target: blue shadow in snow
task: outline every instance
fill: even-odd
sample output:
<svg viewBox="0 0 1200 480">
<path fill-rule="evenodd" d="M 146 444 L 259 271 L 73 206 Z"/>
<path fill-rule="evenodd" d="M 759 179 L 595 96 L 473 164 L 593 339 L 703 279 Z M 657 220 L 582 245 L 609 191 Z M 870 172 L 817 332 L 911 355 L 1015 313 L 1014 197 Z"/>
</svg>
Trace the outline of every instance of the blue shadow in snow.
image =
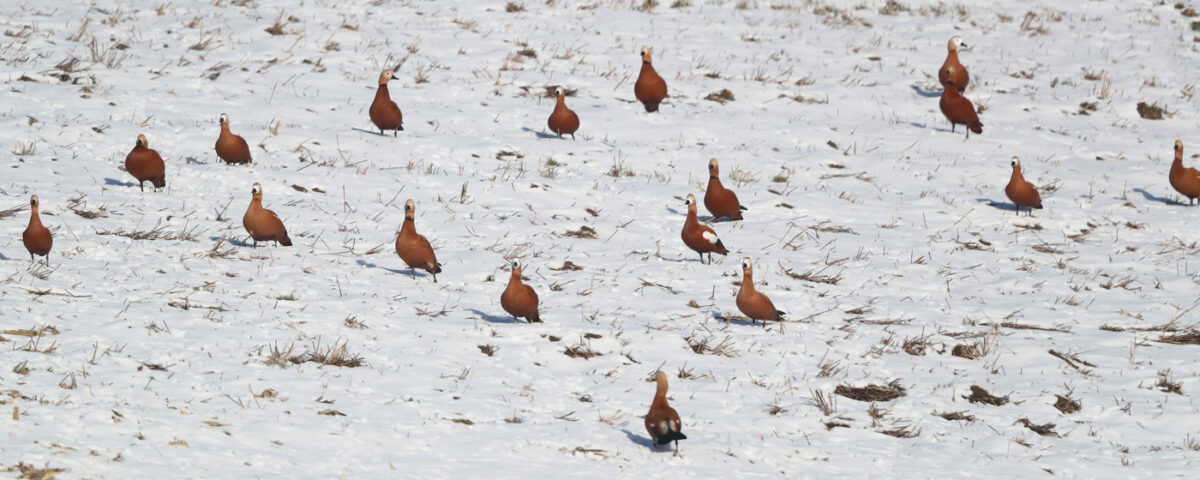
<svg viewBox="0 0 1200 480">
<path fill-rule="evenodd" d="M 245 247 L 254 248 L 255 246 L 251 243 L 247 242 L 241 238 L 228 237 L 224 237 L 225 241 L 230 244 L 236 246 L 241 247 Z M 214 241 L 221 240 L 223 237 L 217 237 L 213 236 L 209 239 Z M 265 242 L 264 245 L 269 245 L 273 242 Z M 243 237 L 248 239 L 248 237 Z"/>
<path fill-rule="evenodd" d="M 522 131 L 534 133 L 538 138 L 543 139 L 558 139 L 559 137 L 555 134 L 534 130 L 528 127 L 522 127 Z"/>
<path fill-rule="evenodd" d="M 1172 205 L 1187 206 L 1188 204 L 1175 200 L 1164 197 L 1159 197 L 1154 195 L 1142 188 L 1135 188 L 1131 191 L 1139 193 L 1147 200 L 1158 202 L 1168 205 Z"/>
<path fill-rule="evenodd" d="M 135 183 L 129 182 L 125 182 L 115 179 L 106 177 L 104 180 L 106 185 L 112 186 L 133 187 L 138 187 L 139 185 Z"/>
<path fill-rule="evenodd" d="M 359 258 L 356 263 L 361 266 L 368 268 L 379 268 L 389 272 L 408 276 L 412 276 L 411 273 L 415 273 L 417 277 L 426 277 L 430 274 L 414 270 L 401 270 L 385 267 L 381 267 L 373 263 L 368 262 Z"/>
<path fill-rule="evenodd" d="M 373 130 L 369 130 L 356 127 L 352 127 L 352 130 L 364 133 L 372 134 L 373 135 L 382 137 L 386 137 L 387 135 L 378 131 Z M 398 132 L 393 131 L 394 133 L 393 138 L 398 137 Z"/>
<path fill-rule="evenodd" d="M 940 98 L 943 92 L 939 91 L 930 91 L 922 89 L 916 85 L 911 85 L 910 87 L 914 92 L 923 97 L 928 98 Z"/>
<path fill-rule="evenodd" d="M 732 325 L 745 326 L 751 326 L 761 328 L 765 328 L 767 323 L 761 322 L 751 322 L 747 320 L 736 319 L 732 319 L 722 316 L 715 312 L 712 313 L 712 318 L 716 320 L 728 323 Z"/>
<path fill-rule="evenodd" d="M 686 210 L 681 211 L 677 210 L 673 207 L 667 207 L 669 213 L 673 215 L 680 215 L 686 217 L 687 213 Z M 713 216 L 705 215 L 704 216 L 697 214 L 697 221 L 702 224 L 711 220 L 713 220 Z M 697 199 L 697 203 L 703 200 L 701 199 Z"/>
<path fill-rule="evenodd" d="M 993 200 L 986 198 L 977 198 L 977 202 L 982 203 L 986 203 L 987 205 L 997 209 L 1004 210 L 1016 210 L 1016 205 L 1012 203 L 1006 202 L 997 202 Z"/>
<path fill-rule="evenodd" d="M 518 320 L 513 317 L 507 315 L 501 316 L 492 315 L 476 309 L 470 309 L 470 311 L 482 319 L 491 323 L 506 323 L 511 324 L 522 323 L 526 323 L 526 322 Z"/>
<path fill-rule="evenodd" d="M 631 431 L 627 429 L 622 429 L 622 433 L 626 435 L 629 440 L 641 446 L 659 450 L 659 448 L 655 446 L 650 438 L 636 434 Z"/>
</svg>

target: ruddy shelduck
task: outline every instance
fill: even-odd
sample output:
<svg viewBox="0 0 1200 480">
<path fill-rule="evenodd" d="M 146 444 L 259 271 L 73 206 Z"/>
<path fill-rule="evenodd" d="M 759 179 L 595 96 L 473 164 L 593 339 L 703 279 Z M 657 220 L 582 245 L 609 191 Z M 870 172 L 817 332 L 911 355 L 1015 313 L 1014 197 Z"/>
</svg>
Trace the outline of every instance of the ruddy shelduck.
<svg viewBox="0 0 1200 480">
<path fill-rule="evenodd" d="M 728 251 L 712 229 L 698 222 L 696 200 L 692 194 L 688 194 L 685 201 L 688 211 L 681 234 L 682 241 L 691 249 L 697 252 L 700 256 L 702 264 L 704 263 L 704 254 L 708 252 L 709 258 L 708 264 L 712 262 L 712 253 L 726 255 Z"/>
<path fill-rule="evenodd" d="M 634 87 L 636 99 L 644 105 L 646 112 L 657 112 L 660 103 L 668 96 L 666 83 L 657 73 L 651 63 L 651 48 L 647 46 L 642 46 L 641 53 L 642 66 Z"/>
<path fill-rule="evenodd" d="M 276 213 L 271 210 L 262 207 L 262 189 L 259 183 L 254 183 L 252 189 L 252 199 L 243 218 L 243 226 L 250 236 L 256 248 L 258 242 L 273 241 L 282 246 L 292 246 L 291 241 L 282 222 Z"/>
<path fill-rule="evenodd" d="M 681 431 L 681 423 L 679 415 L 668 403 L 666 396 L 668 390 L 667 375 L 660 370 L 656 374 L 656 392 L 649 410 L 644 419 L 645 426 L 655 446 L 666 445 L 675 442 L 676 452 L 678 452 L 678 440 L 688 439 Z"/>
<path fill-rule="evenodd" d="M 405 204 L 405 219 L 395 243 L 395 249 L 397 254 L 413 272 L 417 269 L 423 269 L 431 274 L 435 283 L 437 282 L 436 274 L 441 272 L 441 266 L 437 261 L 434 251 L 429 241 L 423 235 L 416 233 L 415 222 L 415 206 L 413 200 L 409 199 Z"/>
<path fill-rule="evenodd" d="M 39 213 L 40 209 L 40 203 L 37 195 L 32 195 L 30 200 L 31 214 L 27 228 L 24 230 L 22 238 L 24 246 L 31 255 L 31 262 L 35 261 L 34 255 L 46 257 L 46 265 L 49 266 L 49 259 L 48 255 L 51 249 L 53 242 L 52 233 L 41 222 Z"/>
<path fill-rule="evenodd" d="M 1014 156 L 1011 161 L 1012 173 L 1008 184 L 1005 189 L 1005 194 L 1014 204 L 1018 216 L 1021 207 L 1028 207 L 1030 215 L 1032 217 L 1032 209 L 1043 209 L 1039 193 L 1035 187 L 1024 179 L 1019 158 Z"/>
<path fill-rule="evenodd" d="M 952 133 L 958 123 L 966 126 L 968 130 L 966 134 L 968 139 L 971 132 L 982 133 L 982 125 L 974 107 L 968 99 L 960 94 L 959 90 L 952 80 L 957 69 L 953 66 L 943 70 L 950 79 L 943 81 L 944 90 L 940 100 L 940 108 L 944 115 L 952 123 Z"/>
<path fill-rule="evenodd" d="M 230 132 L 229 119 L 227 114 L 222 113 L 219 118 L 220 128 L 220 133 L 215 145 L 215 150 L 219 158 L 228 163 L 233 164 L 248 164 L 252 161 L 249 147 L 245 139 Z"/>
<path fill-rule="evenodd" d="M 567 107 L 565 103 L 565 91 L 563 87 L 559 86 L 555 92 L 557 99 L 554 109 L 548 119 L 548 128 L 560 138 L 565 134 L 569 134 L 574 139 L 574 133 L 578 130 L 580 123 L 578 115 Z"/>
<path fill-rule="evenodd" d="M 743 278 L 736 299 L 736 305 L 741 312 L 752 320 L 752 324 L 756 321 L 762 321 L 765 328 L 767 320 L 783 321 L 785 312 L 777 310 L 769 298 L 756 290 L 753 281 L 753 268 L 749 258 L 743 258 L 742 262 Z"/>
<path fill-rule="evenodd" d="M 403 128 L 403 117 L 400 109 L 395 102 L 391 100 L 387 84 L 392 79 L 394 74 L 392 70 L 383 70 L 378 79 L 378 87 L 373 101 L 369 110 L 370 119 L 383 135 L 386 130 L 393 130 L 395 137 Z"/>
<path fill-rule="evenodd" d="M 1169 180 L 1172 186 L 1180 193 L 1189 199 L 1189 205 L 1192 205 L 1194 200 L 1200 197 L 1200 172 L 1194 168 L 1184 167 L 1182 162 L 1183 156 L 1183 145 L 1180 140 L 1176 140 L 1174 148 L 1174 159 L 1169 174 Z"/>
<path fill-rule="evenodd" d="M 155 189 L 165 188 L 165 164 L 157 151 L 149 148 L 145 135 L 139 134 L 134 147 L 127 155 L 125 162 L 125 168 L 133 177 L 139 181 L 139 188 L 144 192 L 144 183 L 149 180 Z"/>
<path fill-rule="evenodd" d="M 533 288 L 522 283 L 521 277 L 522 267 L 519 261 L 512 261 L 511 266 L 511 276 L 506 288 L 501 297 L 501 305 L 504 310 L 515 318 L 522 318 L 531 323 L 541 323 L 538 310 L 539 302 L 538 297 Z"/>
<path fill-rule="evenodd" d="M 705 206 L 715 220 L 725 216 L 731 220 L 742 220 L 741 212 L 747 210 L 745 207 L 741 206 L 735 193 L 723 186 L 719 178 L 719 168 L 717 160 L 713 158 L 708 163 L 709 181 L 705 192 L 704 201 Z"/>
<path fill-rule="evenodd" d="M 943 84 L 950 82 L 955 85 L 960 93 L 966 90 L 969 83 L 969 77 L 967 69 L 959 62 L 958 51 L 959 47 L 967 47 L 960 36 L 954 36 L 949 41 L 947 46 L 948 52 L 946 59 L 939 70 L 938 75 L 939 81 Z"/>
</svg>

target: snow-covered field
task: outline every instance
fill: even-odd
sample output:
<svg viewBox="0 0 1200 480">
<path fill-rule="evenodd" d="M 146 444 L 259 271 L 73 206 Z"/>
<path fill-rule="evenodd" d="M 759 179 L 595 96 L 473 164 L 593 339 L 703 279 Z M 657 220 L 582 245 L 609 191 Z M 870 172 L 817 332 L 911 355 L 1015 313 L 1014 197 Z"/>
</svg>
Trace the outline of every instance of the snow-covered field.
<svg viewBox="0 0 1200 480">
<path fill-rule="evenodd" d="M 1200 346 L 1162 342 L 1195 331 L 1200 274 L 1197 218 L 1166 181 L 1175 138 L 1185 142 L 1185 163 L 1196 165 L 1200 31 L 1193 11 L 1155 1 L 1034 2 L 617 0 L 569 1 L 294 1 L 128 2 L 120 8 L 67 0 L 17 1 L 0 5 L 1 120 L 0 225 L 0 472 L 7 476 L 78 478 L 469 478 L 942 477 L 1157 477 L 1191 474 L 1200 458 Z M 709 158 L 720 159 L 723 179 L 749 209 L 744 221 L 712 224 L 732 253 L 706 266 L 679 240 L 687 193 L 702 197 Z M 971 46 L 959 54 L 973 82 L 965 94 L 982 110 L 983 135 L 952 134 L 940 111 L 935 73 L 954 34 Z M 660 367 L 671 376 L 670 401 L 684 419 L 680 455 L 651 447 L 642 423 Z M 422 272 L 413 278 L 391 248 L 409 197 L 417 204 L 417 229 L 431 240 L 444 267 L 436 282 Z M 249 247 L 240 221 L 255 181 L 290 230 L 293 247 Z M 734 306 L 742 256 L 753 259 L 758 287 L 788 314 L 788 323 L 752 328 Z M 516 323 L 499 307 L 509 259 L 520 259 L 541 300 L 543 324 Z M 140 132 L 167 161 L 167 190 L 141 192 L 121 166 Z M 672 95 L 658 114 L 646 114 L 632 96 L 640 46 L 648 44 Z M 366 115 L 380 70 L 396 66 L 390 92 L 405 114 L 405 132 L 376 135 Z M 49 267 L 32 266 L 21 241 L 31 193 L 40 196 L 43 221 L 56 235 Z M 1032 217 L 1016 217 L 1003 192 L 1015 154 L 1047 205 Z M 252 146 L 254 164 L 226 166 L 212 152 L 221 112 Z M 583 121 L 577 140 L 558 140 L 545 132 L 556 84 Z M 865 403 L 834 392 L 872 385 L 902 387 L 899 398 Z M 1139 101 L 1167 109 L 1162 121 L 1141 118 Z M 333 351 L 352 367 L 306 361 Z M 704 98 L 724 88 L 735 98 L 724 103 Z"/>
</svg>

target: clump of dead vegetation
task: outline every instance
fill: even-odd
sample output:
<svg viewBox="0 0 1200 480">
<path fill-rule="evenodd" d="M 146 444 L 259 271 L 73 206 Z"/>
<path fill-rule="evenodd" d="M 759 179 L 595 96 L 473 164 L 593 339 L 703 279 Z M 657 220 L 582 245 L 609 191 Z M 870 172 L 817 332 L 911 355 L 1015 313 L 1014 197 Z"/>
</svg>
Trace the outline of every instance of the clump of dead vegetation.
<svg viewBox="0 0 1200 480">
<path fill-rule="evenodd" d="M 1056 402 L 1052 405 L 1061 412 L 1065 414 L 1071 414 L 1077 412 L 1081 409 L 1081 403 L 1077 400 L 1070 398 L 1072 393 L 1068 391 L 1067 395 L 1056 395 Z"/>
<path fill-rule="evenodd" d="M 49 467 L 47 463 L 41 468 L 22 462 L 19 462 L 15 469 L 20 472 L 20 479 L 39 480 L 49 480 L 55 477 L 59 474 L 66 471 L 66 469 Z"/>
<path fill-rule="evenodd" d="M 906 391 L 899 383 L 899 379 L 892 381 L 885 385 L 870 384 L 864 387 L 856 387 L 845 385 L 840 385 L 835 388 L 834 393 L 854 400 L 866 402 L 883 402 L 890 401 L 905 396 Z"/>
<path fill-rule="evenodd" d="M 809 399 L 820 409 L 823 415 L 830 416 L 837 412 L 837 408 L 836 397 L 827 394 L 820 390 L 810 390 L 811 396 Z M 835 426 L 849 426 L 844 424 L 831 426 L 826 424 L 827 428 L 831 430 Z"/>
<path fill-rule="evenodd" d="M 282 348 L 278 343 L 271 345 L 270 351 L 263 363 L 269 366 L 278 366 L 282 368 L 291 365 L 297 365 L 310 362 L 325 365 L 344 367 L 359 367 L 365 365 L 362 357 L 349 352 L 347 342 L 343 341 L 336 341 L 330 345 L 322 346 L 320 337 L 301 353 L 295 354 L 296 344 L 290 344 Z"/>
<path fill-rule="evenodd" d="M 902 344 L 902 348 L 908 355 L 919 356 L 925 355 L 926 350 L 929 346 L 928 336 L 921 336 L 919 337 L 905 339 Z"/>
<path fill-rule="evenodd" d="M 827 266 L 815 272 L 810 270 L 803 273 L 798 274 L 789 269 L 783 270 L 786 275 L 793 279 L 799 280 L 812 283 L 816 283 L 832 285 L 836 285 L 842 278 L 841 274 L 829 275 L 822 274 L 829 267 Z"/>
<path fill-rule="evenodd" d="M 701 337 L 700 331 L 696 330 L 691 333 L 685 340 L 693 352 L 699 354 L 708 354 L 729 357 L 736 357 L 738 353 L 732 339 L 728 336 L 718 342 L 713 343 L 715 337 L 710 335 Z"/>
<path fill-rule="evenodd" d="M 721 91 L 711 93 L 704 97 L 705 100 L 714 101 L 723 104 L 735 100 L 735 96 L 730 90 L 726 89 L 719 90 Z"/>
<path fill-rule="evenodd" d="M 1164 115 L 1168 116 L 1172 116 L 1175 112 L 1169 112 L 1165 110 L 1165 108 L 1159 106 L 1157 103 L 1153 104 L 1148 104 L 1144 102 L 1139 102 L 1136 107 L 1138 113 L 1143 119 L 1154 120 L 1160 120 L 1164 118 Z"/>
<path fill-rule="evenodd" d="M 1039 425 L 1032 422 L 1027 418 L 1021 418 L 1014 424 L 1018 423 L 1023 425 L 1027 428 L 1042 436 L 1057 437 L 1061 436 L 1055 431 L 1055 424 L 1049 423 Z"/>
<path fill-rule="evenodd" d="M 953 421 L 959 421 L 974 422 L 976 418 L 972 415 L 968 414 L 964 411 L 956 412 L 947 412 L 939 413 L 935 411 L 933 414 L 942 418 L 946 420 Z"/>
<path fill-rule="evenodd" d="M 103 205 L 93 210 L 86 209 L 85 195 L 81 195 L 68 200 L 67 208 L 79 216 L 86 219 L 105 218 L 108 216 L 107 207 Z"/>
<path fill-rule="evenodd" d="M 968 344 L 958 344 L 952 350 L 952 355 L 972 360 L 979 359 L 982 355 L 978 348 L 974 345 Z"/>
<path fill-rule="evenodd" d="M 972 403 L 977 403 L 995 406 L 1001 406 L 1009 402 L 1009 396 L 999 397 L 991 394 L 983 388 L 973 384 L 970 388 L 971 395 L 962 397 Z"/>
<path fill-rule="evenodd" d="M 1200 345 L 1200 330 L 1190 330 L 1181 333 L 1161 336 L 1158 340 L 1158 342 L 1181 345 Z"/>
<path fill-rule="evenodd" d="M 1165 393 L 1173 393 L 1183 395 L 1182 388 L 1182 382 L 1174 380 L 1169 369 L 1158 372 L 1158 380 L 1155 386 Z"/>
<path fill-rule="evenodd" d="M 583 268 L 569 260 L 565 260 L 561 267 L 547 267 L 551 270 L 556 271 L 577 271 Z"/>
<path fill-rule="evenodd" d="M 563 233 L 564 236 L 576 238 L 591 239 L 597 239 L 596 231 L 591 227 L 585 225 L 576 230 L 568 230 Z"/>
<path fill-rule="evenodd" d="M 572 358 L 578 358 L 589 359 L 597 356 L 601 356 L 602 354 L 592 349 L 590 343 L 583 338 L 581 338 L 577 344 L 565 348 L 564 354 Z"/>
<path fill-rule="evenodd" d="M 19 212 L 24 210 L 29 207 L 24 205 L 4 210 L 0 210 L 0 221 L 14 215 Z"/>
<path fill-rule="evenodd" d="M 181 240 L 195 242 L 203 231 L 198 231 L 198 227 L 194 226 L 190 228 L 186 225 L 178 231 L 169 231 L 166 226 L 156 222 L 155 226 L 147 230 L 138 230 L 136 229 L 128 230 L 121 228 L 113 230 L 97 230 L 95 234 L 102 235 L 113 235 L 126 237 L 136 241 L 149 240 L 163 240 L 174 241 Z"/>
<path fill-rule="evenodd" d="M 882 430 L 879 433 L 897 438 L 912 438 L 920 435 L 920 428 L 915 428 L 910 425 L 902 425 L 894 428 Z"/>
</svg>

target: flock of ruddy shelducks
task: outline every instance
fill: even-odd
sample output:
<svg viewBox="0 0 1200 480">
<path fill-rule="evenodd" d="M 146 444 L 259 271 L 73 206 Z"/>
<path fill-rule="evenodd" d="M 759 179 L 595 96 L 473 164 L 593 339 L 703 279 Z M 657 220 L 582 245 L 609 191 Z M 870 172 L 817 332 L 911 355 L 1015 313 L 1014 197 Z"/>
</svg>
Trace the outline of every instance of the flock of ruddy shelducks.
<svg viewBox="0 0 1200 480">
<path fill-rule="evenodd" d="M 969 84 L 968 70 L 959 61 L 958 49 L 967 45 L 956 35 L 948 43 L 948 54 L 937 76 L 944 89 L 939 102 L 941 110 L 953 128 L 963 124 L 968 139 L 971 132 L 981 134 L 983 126 L 973 105 L 963 94 Z M 429 273 L 435 283 L 442 270 L 430 242 L 415 229 L 415 202 L 409 198 L 404 205 L 405 219 L 395 241 L 395 252 L 412 272 L 419 268 Z M 654 445 L 666 445 L 685 438 L 679 415 L 667 402 L 667 376 L 659 370 L 655 377 L 657 389 L 644 423 Z M 243 225 L 255 247 L 258 242 L 272 242 L 286 247 L 292 244 L 282 221 L 276 213 L 262 206 L 262 187 L 256 182 L 251 188 L 251 200 L 243 218 Z M 696 198 L 688 193 L 685 202 L 687 213 L 681 232 L 682 243 L 700 255 L 700 263 L 711 262 L 713 252 L 725 256 L 729 251 L 711 227 L 698 221 Z M 141 190 L 148 181 L 156 191 L 166 186 L 165 163 L 144 135 L 139 135 L 125 162 L 125 170 L 137 180 Z M 523 283 L 521 262 L 512 261 L 510 279 L 500 298 L 501 307 L 512 317 L 540 323 L 538 295 L 532 287 Z M 767 296 L 754 288 L 752 260 L 744 258 L 741 263 L 743 278 L 736 297 L 736 307 L 753 322 L 782 321 L 784 317 Z M 724 187 L 720 180 L 718 162 L 715 158 L 708 161 L 709 181 L 705 191 L 704 204 L 714 220 L 739 221 L 746 210 L 734 192 Z M 387 85 L 394 75 L 393 70 L 383 70 L 378 79 L 378 87 L 369 111 L 369 118 L 383 136 L 390 129 L 395 137 L 403 129 L 403 112 L 391 98 Z M 650 47 L 642 47 L 640 53 L 642 64 L 634 89 L 635 96 L 647 112 L 657 112 L 661 103 L 668 97 L 667 86 L 652 65 Z M 243 138 L 230 132 L 230 118 L 222 113 L 219 118 L 220 131 L 213 149 L 220 159 L 230 164 L 248 164 L 252 162 L 249 146 Z M 48 265 L 53 240 L 50 230 L 40 222 L 38 195 L 30 198 L 31 215 L 22 242 L 32 257 L 44 256 Z M 1189 199 L 1189 206 L 1200 197 L 1200 171 L 1182 166 L 1183 143 L 1176 139 L 1169 180 L 1173 188 Z M 1020 160 L 1014 156 L 1011 161 L 1012 173 L 1004 192 L 1020 213 L 1020 208 L 1041 209 L 1042 203 L 1037 189 L 1023 177 Z M 555 91 L 556 102 L 547 122 L 549 130 L 561 138 L 564 134 L 573 137 L 580 125 L 579 116 L 565 105 L 566 90 L 559 86 Z"/>
</svg>

